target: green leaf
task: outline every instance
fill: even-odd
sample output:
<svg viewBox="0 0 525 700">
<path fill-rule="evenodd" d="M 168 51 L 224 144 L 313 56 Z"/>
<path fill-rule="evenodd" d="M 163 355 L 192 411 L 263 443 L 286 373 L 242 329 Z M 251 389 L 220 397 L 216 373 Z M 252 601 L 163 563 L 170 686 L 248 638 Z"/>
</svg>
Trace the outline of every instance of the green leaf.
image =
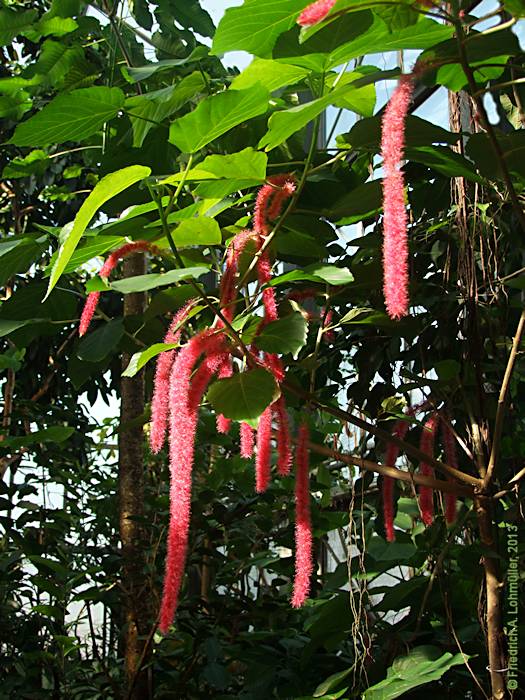
<svg viewBox="0 0 525 700">
<path fill-rule="evenodd" d="M 111 288 L 124 294 L 147 291 L 151 289 L 176 283 L 189 278 L 197 278 L 209 273 L 209 268 L 201 266 L 199 267 L 191 267 L 180 269 L 171 270 L 165 273 L 149 274 L 132 277 L 117 281 L 111 284 Z"/>
<path fill-rule="evenodd" d="M 274 278 L 270 283 L 272 287 L 297 281 L 308 281 L 327 284 L 335 286 L 344 285 L 353 281 L 353 275 L 346 267 L 340 268 L 334 265 L 316 263 L 306 267 L 302 270 L 294 270 Z"/>
<path fill-rule="evenodd" d="M 327 693 L 335 688 L 354 670 L 350 668 L 343 671 L 333 674 L 330 676 L 318 686 L 314 692 L 313 697 L 316 698 L 326 696 Z"/>
<path fill-rule="evenodd" d="M 444 146 L 424 146 L 422 147 L 406 149 L 406 155 L 407 159 L 416 161 L 430 167 L 434 170 L 443 174 L 448 177 L 463 177 L 473 182 L 483 183 L 483 179 L 477 173 L 473 165 L 462 155 L 453 151 L 449 148 Z"/>
<path fill-rule="evenodd" d="M 204 91 L 206 85 L 203 75 L 199 72 L 195 72 L 183 78 L 177 85 L 141 95 L 130 97 L 126 100 L 126 108 L 132 125 L 133 135 L 133 148 L 140 148 L 149 132 L 165 120 L 198 94 Z"/>
<path fill-rule="evenodd" d="M 149 361 L 163 352 L 177 348 L 179 344 L 156 343 L 145 350 L 134 354 L 131 358 L 129 364 L 121 376 L 128 377 L 134 377 Z"/>
<path fill-rule="evenodd" d="M 328 209 L 322 213 L 328 219 L 336 222 L 340 225 L 348 225 L 372 216 L 382 208 L 382 180 L 373 180 L 373 181 L 365 183 L 349 191 L 345 196 L 338 200 Z"/>
<path fill-rule="evenodd" d="M 48 167 L 50 160 L 47 154 L 41 150 L 34 150 L 24 157 L 15 157 L 5 166 L 2 175 L 3 178 L 16 179 L 33 175 L 42 175 Z"/>
<path fill-rule="evenodd" d="M 405 122 L 406 146 L 411 147 L 427 146 L 433 144 L 455 144 L 461 135 L 452 133 L 432 123 L 413 115 L 408 115 Z M 350 131 L 339 139 L 353 148 L 363 148 L 379 152 L 381 139 L 381 115 L 371 117 L 357 121 Z"/>
<path fill-rule="evenodd" d="M 266 112 L 269 98 L 267 90 L 258 84 L 245 90 L 231 90 L 214 95 L 203 100 L 194 111 L 173 122 L 171 126 L 169 140 L 177 146 L 183 153 L 194 153 L 239 124 Z"/>
<path fill-rule="evenodd" d="M 278 111 L 269 118 L 268 131 L 261 139 L 259 143 L 259 148 L 264 148 L 269 151 L 276 147 L 316 118 L 320 114 L 331 104 L 340 105 L 343 100 L 350 100 L 353 109 L 359 113 L 363 113 L 359 107 L 360 104 L 364 112 L 364 116 L 368 116 L 370 109 L 370 85 L 363 88 L 356 88 L 350 83 L 339 88 L 315 100 L 284 110 Z M 363 74 L 356 72 L 352 74 L 356 79 Z"/>
<path fill-rule="evenodd" d="M 222 241 L 221 229 L 215 219 L 204 216 L 183 220 L 173 233 L 174 240 L 178 247 L 198 246 L 207 245 L 219 245 Z"/>
<path fill-rule="evenodd" d="M 231 419 L 240 421 L 257 419 L 271 403 L 279 397 L 279 390 L 274 377 L 264 369 L 258 368 L 237 374 L 230 378 L 222 379 L 216 382 L 209 388 L 207 396 L 215 411 Z"/>
<path fill-rule="evenodd" d="M 200 163 L 186 174 L 178 173 L 165 179 L 162 184 L 175 184 L 179 182 L 185 177 L 186 181 L 203 181 L 221 179 L 225 179 L 237 181 L 241 180 L 249 183 L 253 186 L 264 182 L 265 178 L 268 158 L 266 154 L 249 147 L 239 152 L 225 155 L 209 155 Z"/>
<path fill-rule="evenodd" d="M 162 61 L 152 62 L 144 66 L 134 67 L 127 67 L 126 72 L 134 82 L 138 82 L 147 79 L 157 72 L 169 70 L 202 60 L 208 55 L 208 47 L 200 46 L 193 50 L 191 54 L 185 58 L 161 60 Z"/>
<path fill-rule="evenodd" d="M 257 58 L 235 78 L 231 85 L 231 89 L 237 90 L 251 87 L 258 82 L 265 87 L 270 93 L 283 87 L 293 85 L 301 81 L 309 74 L 308 70 L 302 67 L 295 66 L 276 61 Z"/>
<path fill-rule="evenodd" d="M 0 337 L 4 337 L 21 328 L 27 325 L 33 325 L 40 322 L 44 322 L 48 319 L 37 319 L 19 320 L 12 320 L 0 319 Z"/>
<path fill-rule="evenodd" d="M 105 122 L 116 116 L 124 103 L 124 93 L 118 88 L 111 88 L 99 86 L 72 91 L 58 96 L 28 120 L 18 125 L 13 136 L 8 142 L 20 146 L 44 146 L 71 141 L 79 142 L 97 132 Z"/>
<path fill-rule="evenodd" d="M 460 654 L 453 655 L 448 652 L 440 655 L 440 651 L 437 647 L 429 646 L 422 646 L 412 649 L 408 655 L 396 659 L 388 670 L 386 679 L 366 690 L 363 696 L 363 700 L 392 700 L 402 696 L 412 689 L 440 679 L 449 669 L 456 665 L 463 665 L 468 658 Z"/>
<path fill-rule="evenodd" d="M 504 0 L 503 4 L 506 10 L 511 13 L 515 17 L 519 18 L 521 17 L 525 17 L 525 0 Z"/>
<path fill-rule="evenodd" d="M 243 50 L 258 56 L 265 57 L 270 53 L 278 36 L 295 25 L 298 16 L 305 6 L 304 0 L 267 0 L 263 2 L 259 0 L 245 0 L 242 7 L 228 8 L 216 31 L 212 47 L 212 54 L 217 55 L 234 50 Z"/>
<path fill-rule="evenodd" d="M 49 428 L 32 432 L 27 435 L 19 437 L 6 437 L 2 442 L 2 446 L 8 447 L 17 450 L 35 444 L 50 442 L 57 443 L 61 443 L 67 440 L 75 431 L 74 427 L 62 426 L 54 426 Z"/>
<path fill-rule="evenodd" d="M 47 298 L 60 277 L 73 254 L 86 228 L 95 214 L 108 200 L 149 175 L 151 171 L 149 167 L 134 165 L 107 175 L 101 179 L 81 207 L 71 227 L 62 243 L 55 263 L 52 270 L 47 293 L 45 298 Z"/>
<path fill-rule="evenodd" d="M 11 43 L 14 38 L 33 25 L 38 15 L 37 10 L 30 10 L 23 12 L 19 12 L 9 9 L 0 9 L 0 45 L 5 46 Z"/>
<path fill-rule="evenodd" d="M 90 362 L 99 362 L 105 359 L 118 345 L 124 334 L 124 327 L 122 319 L 115 319 L 103 325 L 92 333 L 88 335 L 80 341 L 77 351 L 77 357 L 82 360 Z"/>
<path fill-rule="evenodd" d="M 268 324 L 256 338 L 257 347 L 267 352 L 284 354 L 292 353 L 295 357 L 307 341 L 308 323 L 301 313 L 296 312 Z"/>
</svg>

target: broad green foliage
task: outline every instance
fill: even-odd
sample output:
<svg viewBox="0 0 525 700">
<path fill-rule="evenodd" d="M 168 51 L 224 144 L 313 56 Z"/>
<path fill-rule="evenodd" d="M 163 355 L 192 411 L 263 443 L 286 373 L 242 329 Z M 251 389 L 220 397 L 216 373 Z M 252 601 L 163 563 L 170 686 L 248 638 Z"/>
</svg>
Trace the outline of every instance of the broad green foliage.
<svg viewBox="0 0 525 700">
<path fill-rule="evenodd" d="M 502 577 L 507 572 L 507 528 L 522 526 L 521 480 L 508 484 L 521 470 L 525 448 L 523 339 L 511 376 L 492 492 L 494 542 L 481 542 L 473 499 L 460 495 L 457 525 L 447 528 L 439 495 L 434 525 L 423 528 L 412 483 L 399 481 L 394 488 L 396 542 L 386 543 L 381 496 L 382 477 L 348 466 L 326 449 L 383 464 L 385 441 L 351 424 L 353 416 L 389 431 L 408 405 L 425 399 L 448 416 L 458 436 L 459 469 L 474 478 L 492 450 L 498 398 L 524 298 L 522 207 L 525 182 L 522 30 L 494 13 L 488 24 L 476 21 L 484 11 L 525 17 L 522 0 L 487 5 L 446 5 L 380 0 L 339 0 L 322 23 L 302 30 L 295 21 L 309 0 L 248 0 L 230 5 L 216 28 L 211 0 L 167 0 L 85 4 L 75 0 L 11 1 L 0 9 L 2 148 L 0 202 L 0 377 L 4 396 L 0 448 L 0 628 L 2 698 L 124 698 L 122 590 L 116 417 L 101 420 L 100 405 L 115 414 L 122 379 L 144 374 L 146 405 L 133 424 L 149 431 L 149 405 L 156 359 L 179 346 L 162 342 L 174 313 L 197 296 L 179 342 L 215 322 L 228 246 L 238 232 L 252 227 L 257 190 L 273 175 L 291 173 L 298 188 L 267 242 L 280 319 L 261 328 L 262 302 L 250 243 L 237 260 L 242 289 L 228 333 L 235 350 L 233 377 L 214 381 L 204 399 L 198 430 L 188 565 L 176 625 L 165 639 L 153 633 L 162 582 L 169 503 L 168 454 L 146 454 L 144 536 L 146 590 L 153 697 L 259 700 L 328 698 L 359 699 L 478 697 L 472 672 L 489 697 L 483 563 L 496 552 Z M 287 376 L 283 388 L 293 433 L 304 418 L 321 453 L 311 453 L 311 499 L 317 563 L 310 602 L 298 612 L 290 608 L 294 519 L 294 476 L 274 479 L 267 494 L 255 499 L 253 462 L 239 457 L 239 422 L 253 424 L 280 392 L 272 375 L 243 361 L 243 344 L 280 356 Z M 407 118 L 404 171 L 410 247 L 411 315 L 397 323 L 386 316 L 382 291 L 382 223 L 381 118 L 386 92 L 416 63 L 426 66 L 415 86 L 416 111 Z M 156 245 L 144 274 L 124 278 L 119 265 L 107 283 L 96 274 L 110 251 L 139 239 Z M 87 292 L 101 291 L 97 314 L 86 337 L 78 338 L 78 321 Z M 458 132 L 448 121 L 445 88 L 460 95 L 463 118 Z M 491 134 L 470 100 L 491 95 Z M 123 314 L 137 292 L 146 294 L 145 314 Z M 409 419 L 408 444 L 419 445 L 421 415 Z M 215 414 L 233 419 L 230 434 L 216 434 Z M 419 461 L 404 453 L 397 466 L 418 473 Z M 238 50 L 251 54 L 239 69 L 230 67 Z"/>
</svg>

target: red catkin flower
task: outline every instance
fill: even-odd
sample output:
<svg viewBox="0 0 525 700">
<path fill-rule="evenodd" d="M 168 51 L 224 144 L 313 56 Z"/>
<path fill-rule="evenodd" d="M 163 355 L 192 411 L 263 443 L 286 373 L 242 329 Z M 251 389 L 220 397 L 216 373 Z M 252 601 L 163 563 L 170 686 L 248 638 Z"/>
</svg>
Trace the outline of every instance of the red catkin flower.
<svg viewBox="0 0 525 700">
<path fill-rule="evenodd" d="M 88 294 L 81 316 L 79 326 L 79 336 L 82 337 L 87 331 L 90 325 L 98 304 L 100 296 L 100 292 L 96 291 Z"/>
<path fill-rule="evenodd" d="M 265 410 L 260 417 L 257 432 L 257 439 L 256 443 L 257 447 L 256 458 L 256 492 L 261 493 L 265 492 L 269 486 L 271 474 L 271 447 L 272 425 L 272 410 L 270 405 Z"/>
<path fill-rule="evenodd" d="M 425 525 L 429 526 L 433 523 L 434 515 L 433 490 L 432 487 L 419 485 L 419 503 L 422 519 Z M 433 414 L 425 423 L 421 437 L 420 444 L 420 450 L 429 456 L 433 456 L 436 429 L 439 421 L 438 414 Z M 423 462 L 420 466 L 420 473 L 425 476 L 434 477 L 434 471 L 430 464 Z"/>
<path fill-rule="evenodd" d="M 116 266 L 120 260 L 135 252 L 150 251 L 156 254 L 160 252 L 158 248 L 147 241 L 137 241 L 122 246 L 111 253 L 104 263 L 99 273 L 99 277 L 104 280 L 108 279 L 112 271 Z M 88 295 L 81 317 L 79 327 L 79 335 L 82 337 L 87 331 L 97 307 L 100 296 L 100 292 L 93 292 Z"/>
<path fill-rule="evenodd" d="M 284 397 L 282 396 L 272 405 L 277 422 L 277 450 L 278 454 L 277 471 L 280 476 L 285 476 L 290 473 L 292 462 L 292 455 L 289 420 Z"/>
<path fill-rule="evenodd" d="M 383 512 L 385 532 L 387 541 L 391 542 L 395 541 L 394 520 L 394 508 L 393 499 L 394 479 L 385 475 L 382 481 L 382 490 Z M 394 442 L 389 442 L 385 454 L 385 462 L 386 466 L 395 467 L 396 462 L 399 455 L 400 448 Z M 410 425 L 408 421 L 401 420 L 396 422 L 393 432 L 394 436 L 402 440 L 406 437 Z"/>
<path fill-rule="evenodd" d="M 265 313 L 265 323 L 269 323 L 278 319 L 277 303 L 276 302 L 275 291 L 273 287 L 265 286 L 262 293 L 263 302 Z M 272 267 L 268 251 L 265 251 L 260 257 L 257 263 L 257 267 L 258 279 L 261 286 L 267 285 L 272 277 Z"/>
<path fill-rule="evenodd" d="M 196 387 L 191 381 L 193 370 L 200 356 L 205 354 L 205 360 L 218 354 L 223 339 L 207 330 L 193 337 L 179 352 L 173 364 L 170 379 L 169 400 L 171 409 L 170 420 L 170 519 L 168 535 L 166 568 L 163 593 L 160 612 L 159 627 L 163 634 L 167 632 L 172 622 L 177 606 L 186 557 L 191 510 L 191 496 L 192 474 L 195 447 L 194 443 L 197 425 L 198 405 L 206 386 L 199 382 L 199 390 L 202 395 L 197 396 Z"/>
<path fill-rule="evenodd" d="M 282 212 L 285 201 L 294 193 L 296 188 L 295 179 L 292 174 L 281 174 L 268 178 L 268 184 L 263 185 L 259 191 L 256 200 L 254 215 L 254 229 L 256 233 L 262 236 L 267 236 L 270 232 L 270 223 L 278 217 Z"/>
<path fill-rule="evenodd" d="M 383 207 L 384 211 L 383 226 L 384 231 L 383 254 L 384 292 L 387 311 L 391 319 L 398 319 L 408 314 L 408 257 L 407 218 L 404 189 L 404 178 L 400 168 L 404 153 L 405 135 L 405 122 L 414 86 L 412 76 L 404 75 L 400 80 L 388 104 L 383 117 L 381 149 L 384 173 L 383 184 Z"/>
<path fill-rule="evenodd" d="M 442 433 L 446 459 L 447 464 L 453 468 L 458 469 L 458 463 L 456 447 L 456 440 L 454 434 L 448 421 L 441 420 Z M 455 494 L 451 493 L 445 493 L 445 516 L 446 522 L 449 526 L 454 523 L 456 519 L 457 509 L 457 498 Z"/>
<path fill-rule="evenodd" d="M 248 459 L 252 457 L 254 450 L 255 436 L 255 432 L 253 428 L 246 422 L 242 422 L 240 428 L 240 451 L 242 458 Z"/>
<path fill-rule="evenodd" d="M 323 20 L 327 15 L 335 4 L 336 0 L 317 0 L 317 1 L 307 6 L 298 17 L 297 22 L 300 26 L 307 27 L 314 25 Z"/>
<path fill-rule="evenodd" d="M 313 569 L 312 544 L 312 532 L 310 506 L 309 477 L 309 430 L 306 423 L 301 423 L 298 433 L 296 452 L 296 482 L 295 491 L 296 513 L 295 538 L 295 574 L 291 604 L 295 608 L 301 607 L 309 595 L 310 587 L 310 581 Z"/>
<path fill-rule="evenodd" d="M 229 244 L 226 255 L 226 264 L 221 283 L 220 296 L 220 304 L 222 313 L 230 323 L 234 316 L 235 309 L 234 307 L 237 295 L 236 284 L 236 277 L 238 273 L 238 267 L 239 259 L 249 241 L 256 239 L 256 234 L 250 230 L 243 230 L 236 235 Z"/>
<path fill-rule="evenodd" d="M 228 354 L 219 369 L 217 378 L 222 379 L 231 377 L 233 373 L 233 364 L 231 355 Z M 231 428 L 231 420 L 222 415 L 217 415 L 216 421 L 217 431 L 221 434 L 227 434 Z"/>
<path fill-rule="evenodd" d="M 152 401 L 151 407 L 152 419 L 150 434 L 150 447 L 153 453 L 158 453 L 164 445 L 168 422 L 169 404 L 169 382 L 171 369 L 176 356 L 177 350 L 173 349 L 164 352 L 159 355 L 157 362 Z M 178 311 L 172 321 L 164 339 L 165 344 L 175 344 L 179 342 L 182 330 L 182 325 L 195 301 L 192 299 Z"/>
</svg>

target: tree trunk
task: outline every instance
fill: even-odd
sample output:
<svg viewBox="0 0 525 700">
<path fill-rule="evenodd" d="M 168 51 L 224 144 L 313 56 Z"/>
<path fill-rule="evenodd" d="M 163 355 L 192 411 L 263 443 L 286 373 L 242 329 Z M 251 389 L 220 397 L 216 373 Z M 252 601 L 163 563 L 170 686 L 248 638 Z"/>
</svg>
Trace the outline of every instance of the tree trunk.
<svg viewBox="0 0 525 700">
<path fill-rule="evenodd" d="M 486 593 L 486 637 L 489 663 L 488 667 L 491 683 L 491 700 L 502 700 L 507 697 L 506 682 L 506 668 L 505 637 L 503 630 L 501 603 L 502 583 L 497 559 L 485 552 L 483 559 Z M 475 501 L 481 542 L 488 550 L 494 551 L 495 547 L 490 499 L 483 497 L 478 497 Z"/>
<path fill-rule="evenodd" d="M 141 669 L 148 665 L 149 647 L 145 648 L 150 626 L 148 583 L 144 573 L 145 561 L 143 524 L 144 510 L 144 443 L 143 426 L 139 418 L 144 413 L 145 399 L 144 374 L 142 370 L 132 378 L 123 377 L 121 381 L 121 405 L 119 445 L 119 520 L 122 551 L 123 631 L 123 643 L 127 693 L 126 697 L 132 700 L 144 700 L 152 697 L 148 672 Z M 124 317 L 141 316 L 145 309 L 145 293 L 135 293 L 124 296 Z M 123 273 L 125 278 L 145 273 L 145 255 L 141 253 L 128 257 L 123 264 Z M 125 352 L 122 361 L 123 368 L 127 367 L 131 356 Z"/>
</svg>

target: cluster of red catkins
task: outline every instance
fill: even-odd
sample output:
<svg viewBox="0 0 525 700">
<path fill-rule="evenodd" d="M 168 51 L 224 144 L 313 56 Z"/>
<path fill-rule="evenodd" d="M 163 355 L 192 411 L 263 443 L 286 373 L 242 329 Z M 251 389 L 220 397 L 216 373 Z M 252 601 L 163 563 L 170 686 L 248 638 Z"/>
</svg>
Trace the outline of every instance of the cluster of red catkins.
<svg viewBox="0 0 525 700">
<path fill-rule="evenodd" d="M 441 424 L 442 437 L 447 464 L 458 470 L 458 463 L 455 438 L 449 422 L 437 413 L 432 413 L 427 419 L 423 427 L 420 442 L 420 450 L 426 454 L 433 456 L 437 429 Z M 394 523 L 394 505 L 393 496 L 394 478 L 384 476 L 382 484 L 383 513 L 386 538 L 390 542 L 395 540 Z M 434 503 L 432 487 L 419 485 L 418 489 L 419 499 L 419 507 L 423 523 L 427 526 L 432 525 L 434 518 Z M 448 525 L 452 524 L 456 518 L 456 495 L 452 493 L 445 493 L 445 518 Z M 389 443 L 385 455 L 385 465 L 394 467 L 398 458 L 400 449 L 395 443 Z M 410 427 L 410 422 L 406 420 L 398 420 L 394 426 L 393 435 L 403 441 Z M 424 476 L 434 477 L 434 471 L 431 465 L 427 463 L 420 463 L 420 473 Z M 412 416 L 422 407 L 418 406 L 412 408 L 407 412 L 407 416 Z"/>
<path fill-rule="evenodd" d="M 228 245 L 220 292 L 220 307 L 223 320 L 217 319 L 212 327 L 198 332 L 179 348 L 163 352 L 158 359 L 152 405 L 151 450 L 159 453 L 169 433 L 170 477 L 170 513 L 165 580 L 160 615 L 160 628 L 164 633 L 169 629 L 177 607 L 186 558 L 190 517 L 192 473 L 199 404 L 213 376 L 229 378 L 234 370 L 232 348 L 225 324 L 233 320 L 239 292 L 239 266 L 241 255 L 248 245 L 255 256 L 258 281 L 261 288 L 264 313 L 260 327 L 279 319 L 274 289 L 269 284 L 272 274 L 269 252 L 264 246 L 272 224 L 281 214 L 285 203 L 294 193 L 297 184 L 291 175 L 279 175 L 269 179 L 258 193 L 255 209 L 253 230 L 243 230 Z M 272 427 L 275 423 L 277 448 L 277 471 L 279 475 L 289 475 L 292 464 L 292 445 L 288 415 L 282 395 L 261 414 L 256 432 L 247 422 L 240 425 L 240 450 L 242 457 L 248 459 L 255 453 L 255 488 L 258 493 L 264 492 L 270 483 Z M 296 570 L 292 600 L 293 606 L 301 606 L 308 595 L 312 570 L 312 543 L 309 496 L 308 427 L 304 422 L 299 429 L 296 453 Z M 251 361 L 269 370 L 279 385 L 285 377 L 282 362 L 277 355 L 258 352 L 255 340 L 251 348 Z M 193 300 L 179 311 L 172 322 L 165 339 L 165 343 L 179 343 L 183 325 L 193 305 Z M 220 414 L 217 418 L 217 430 L 222 433 L 230 431 L 231 421 Z"/>
<path fill-rule="evenodd" d="M 221 318 L 217 318 L 213 326 L 200 331 L 179 347 L 162 352 L 157 361 L 152 407 L 150 446 L 155 454 L 163 448 L 167 433 L 169 438 L 170 484 L 170 516 L 165 577 L 159 624 L 161 631 L 167 632 L 172 622 L 177 606 L 186 561 L 191 508 L 192 475 L 199 405 L 210 382 L 215 376 L 220 379 L 232 376 L 234 367 L 231 342 L 225 325 L 233 320 L 239 293 L 239 264 L 242 253 L 249 243 L 262 293 L 264 313 L 259 329 L 279 318 L 274 288 L 268 285 L 273 274 L 269 251 L 264 247 L 273 223 L 282 213 L 285 203 L 295 193 L 296 183 L 293 176 L 284 174 L 271 177 L 258 193 L 254 214 L 253 230 L 244 230 L 237 234 L 228 246 L 220 293 Z M 277 473 L 282 476 L 290 474 L 293 459 L 289 420 L 284 398 L 281 394 L 261 415 L 256 432 L 249 423 L 242 422 L 240 426 L 240 454 L 248 460 L 255 453 L 255 488 L 258 493 L 264 492 L 270 483 L 272 427 L 276 423 Z M 313 566 L 309 484 L 309 429 L 304 421 L 299 427 L 295 452 L 296 474 L 296 523 L 295 530 L 296 562 L 292 601 L 293 607 L 300 607 L 308 597 Z M 110 254 L 99 274 L 106 281 L 118 261 L 138 251 L 160 252 L 146 241 L 138 241 L 121 247 Z M 269 370 L 279 386 L 284 378 L 284 368 L 278 355 L 258 352 L 255 339 L 250 350 L 252 362 Z M 184 324 L 197 300 L 193 299 L 181 308 L 172 320 L 165 338 L 165 344 L 179 345 Z M 80 321 L 80 336 L 87 331 L 98 304 L 100 292 L 91 292 L 88 297 Z M 217 431 L 227 433 L 231 427 L 231 421 L 220 414 L 217 418 Z"/>
</svg>

